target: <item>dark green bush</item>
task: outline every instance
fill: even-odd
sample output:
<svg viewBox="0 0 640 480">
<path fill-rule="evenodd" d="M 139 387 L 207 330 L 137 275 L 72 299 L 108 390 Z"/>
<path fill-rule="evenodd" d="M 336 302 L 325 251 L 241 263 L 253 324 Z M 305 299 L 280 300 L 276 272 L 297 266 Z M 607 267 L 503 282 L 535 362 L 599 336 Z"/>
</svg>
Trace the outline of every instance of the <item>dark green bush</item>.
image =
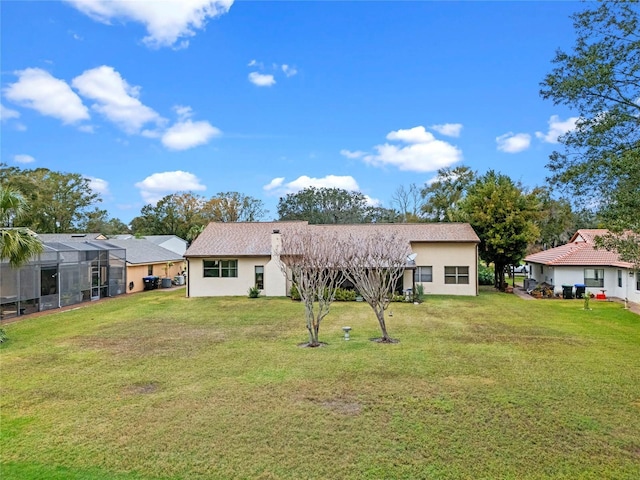
<svg viewBox="0 0 640 480">
<path fill-rule="evenodd" d="M 301 297 L 296 285 L 292 285 L 290 291 L 290 296 L 292 300 L 301 300 Z"/>
<path fill-rule="evenodd" d="M 335 301 L 354 301 L 356 300 L 356 296 L 357 294 L 355 290 L 350 290 L 346 289 L 338 288 L 335 293 Z"/>
<path fill-rule="evenodd" d="M 252 287 L 248 290 L 248 294 L 249 298 L 258 298 L 260 294 L 260 291 L 256 286 Z"/>
<path fill-rule="evenodd" d="M 478 283 L 481 285 L 494 285 L 494 269 L 485 265 L 481 263 L 478 266 Z"/>
</svg>

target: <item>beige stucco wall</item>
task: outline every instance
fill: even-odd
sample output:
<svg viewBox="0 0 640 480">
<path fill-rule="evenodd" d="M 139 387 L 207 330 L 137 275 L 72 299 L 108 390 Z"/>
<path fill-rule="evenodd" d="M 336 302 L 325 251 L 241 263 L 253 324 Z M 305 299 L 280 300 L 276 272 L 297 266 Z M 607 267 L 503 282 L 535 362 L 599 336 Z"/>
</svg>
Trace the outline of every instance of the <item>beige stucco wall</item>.
<svg viewBox="0 0 640 480">
<path fill-rule="evenodd" d="M 418 255 L 415 260 L 416 266 L 432 266 L 432 277 L 433 281 L 422 283 L 425 294 L 467 295 L 472 296 L 477 295 L 477 267 L 476 244 L 470 243 L 414 243 L 411 250 Z M 445 266 L 469 266 L 469 284 L 445 284 Z M 404 277 L 404 289 L 411 288 L 413 271 L 406 271 Z"/>
<path fill-rule="evenodd" d="M 412 251 L 417 254 L 416 266 L 433 266 L 433 282 L 423 284 L 425 294 L 470 295 L 477 295 L 477 268 L 476 245 L 471 243 L 428 243 L 430 244 L 412 244 Z M 203 259 L 191 258 L 189 262 L 188 296 L 195 297 L 218 296 L 247 296 L 249 288 L 254 285 L 254 267 L 260 265 L 265 267 L 265 288 L 261 293 L 266 296 L 283 296 L 287 295 L 286 279 L 279 268 L 277 258 L 272 259 L 268 256 L 256 257 L 238 258 L 238 278 L 203 278 Z M 469 284 L 444 284 L 444 270 L 444 266 L 469 266 Z M 404 273 L 404 289 L 412 288 L 413 282 L 413 270 Z"/>
<path fill-rule="evenodd" d="M 255 266 L 265 266 L 265 274 L 263 294 L 269 296 L 283 296 L 287 293 L 284 287 L 284 275 L 277 276 L 275 269 L 266 265 L 271 261 L 269 256 L 258 257 L 238 258 L 238 278 L 204 278 L 203 273 L 203 259 L 192 257 L 189 261 L 188 296 L 195 297 L 218 296 L 247 296 L 249 288 L 255 286 Z M 275 281 L 280 281 L 283 288 L 280 293 L 277 287 L 270 284 Z"/>
<path fill-rule="evenodd" d="M 148 276 L 148 264 L 144 264 L 142 265 L 127 265 L 127 293 L 133 293 L 143 291 L 144 287 L 143 277 Z M 174 265 L 170 267 L 168 271 L 169 275 L 168 276 L 173 279 L 177 275 L 183 270 L 185 269 L 183 261 L 174 262 Z M 162 263 L 152 264 L 153 271 L 152 275 L 158 276 L 161 279 L 165 277 L 165 272 L 166 262 Z M 129 291 L 129 283 L 134 282 L 134 288 Z"/>
</svg>

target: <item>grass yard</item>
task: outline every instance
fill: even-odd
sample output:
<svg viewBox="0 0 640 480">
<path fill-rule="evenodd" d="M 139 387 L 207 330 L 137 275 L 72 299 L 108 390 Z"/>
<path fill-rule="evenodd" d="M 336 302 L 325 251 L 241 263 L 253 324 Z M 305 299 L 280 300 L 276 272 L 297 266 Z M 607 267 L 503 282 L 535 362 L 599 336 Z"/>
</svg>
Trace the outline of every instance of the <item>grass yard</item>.
<svg viewBox="0 0 640 480">
<path fill-rule="evenodd" d="M 0 347 L 0 445 L 1 479 L 404 479 L 640 479 L 640 318 L 614 303 L 591 301 L 592 311 L 582 311 L 582 301 L 524 301 L 515 296 L 485 291 L 477 298 L 430 297 L 421 305 L 393 304 L 388 332 L 401 343 L 389 346 L 368 341 L 379 334 L 373 311 L 364 303 L 336 303 L 320 329 L 320 338 L 329 345 L 315 350 L 296 346 L 306 340 L 302 304 L 285 299 L 212 298 L 188 300 L 181 291 L 151 291 L 4 326 L 10 340 Z M 352 327 L 350 342 L 341 340 L 345 324 Z"/>
</svg>

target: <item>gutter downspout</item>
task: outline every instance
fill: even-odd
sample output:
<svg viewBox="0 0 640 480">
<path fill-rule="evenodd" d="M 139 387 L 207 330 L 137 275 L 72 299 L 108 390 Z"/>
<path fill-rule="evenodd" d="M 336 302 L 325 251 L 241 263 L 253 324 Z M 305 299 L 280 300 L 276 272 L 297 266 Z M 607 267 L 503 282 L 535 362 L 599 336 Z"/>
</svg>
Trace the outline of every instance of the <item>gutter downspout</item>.
<svg viewBox="0 0 640 480">
<path fill-rule="evenodd" d="M 191 276 L 190 271 L 190 263 L 188 258 L 186 258 L 187 268 L 187 274 L 186 297 L 189 298 L 190 294 L 190 280 Z"/>
<path fill-rule="evenodd" d="M 479 260 L 478 253 L 478 248 L 479 244 L 477 243 L 476 242 L 475 249 L 476 259 L 475 264 L 476 268 L 475 283 L 475 288 L 476 292 L 475 295 L 477 296 L 479 295 L 478 276 L 478 258 Z"/>
</svg>

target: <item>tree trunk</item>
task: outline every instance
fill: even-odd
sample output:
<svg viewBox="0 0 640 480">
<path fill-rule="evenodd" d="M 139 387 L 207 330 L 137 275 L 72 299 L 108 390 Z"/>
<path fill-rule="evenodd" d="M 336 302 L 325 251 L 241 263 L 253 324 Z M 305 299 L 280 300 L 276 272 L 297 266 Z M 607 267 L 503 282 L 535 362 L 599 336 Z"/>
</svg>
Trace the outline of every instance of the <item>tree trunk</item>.
<svg viewBox="0 0 640 480">
<path fill-rule="evenodd" d="M 387 332 L 385 319 L 384 316 L 385 310 L 380 308 L 375 310 L 376 315 L 381 329 L 382 334 L 381 341 L 387 343 L 393 342 L 392 341 Z"/>
<path fill-rule="evenodd" d="M 316 347 L 320 345 L 319 340 L 319 322 L 316 322 L 314 317 L 313 306 L 306 303 L 305 308 L 305 313 L 306 317 L 307 329 L 309 333 L 309 341 L 308 345 L 311 347 Z"/>
</svg>

